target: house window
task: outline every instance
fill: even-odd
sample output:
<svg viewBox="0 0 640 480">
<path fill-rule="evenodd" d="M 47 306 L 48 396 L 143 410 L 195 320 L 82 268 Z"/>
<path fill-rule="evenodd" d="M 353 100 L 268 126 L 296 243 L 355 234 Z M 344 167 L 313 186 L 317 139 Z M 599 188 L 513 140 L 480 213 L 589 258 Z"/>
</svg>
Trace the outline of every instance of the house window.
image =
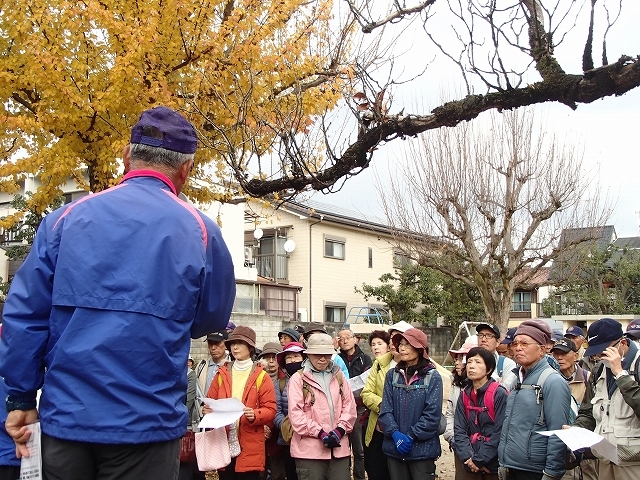
<svg viewBox="0 0 640 480">
<path fill-rule="evenodd" d="M 512 307 L 512 311 L 517 312 L 531 312 L 531 292 L 515 292 L 513 296 Z"/>
<path fill-rule="evenodd" d="M 400 268 L 411 263 L 411 261 L 410 257 L 406 255 L 401 251 L 400 250 L 396 250 L 393 254 L 393 264 L 394 268 Z"/>
<path fill-rule="evenodd" d="M 286 288 L 271 286 L 266 286 L 262 285 L 260 295 L 260 310 L 264 311 L 266 315 L 286 317 L 291 321 L 296 321 L 297 317 L 296 306 L 296 290 L 290 288 Z"/>
<path fill-rule="evenodd" d="M 346 303 L 325 302 L 325 322 L 338 323 L 344 324 L 346 317 Z"/>
<path fill-rule="evenodd" d="M 345 249 L 346 239 L 344 238 L 325 235 L 324 244 L 324 253 L 325 257 L 340 259 L 345 260 Z"/>
<path fill-rule="evenodd" d="M 371 247 L 369 247 L 368 250 L 368 268 L 373 268 L 373 251 Z"/>
<path fill-rule="evenodd" d="M 241 313 L 259 313 L 259 302 L 260 290 L 259 285 L 253 284 L 236 284 L 236 296 L 232 312 Z"/>
</svg>

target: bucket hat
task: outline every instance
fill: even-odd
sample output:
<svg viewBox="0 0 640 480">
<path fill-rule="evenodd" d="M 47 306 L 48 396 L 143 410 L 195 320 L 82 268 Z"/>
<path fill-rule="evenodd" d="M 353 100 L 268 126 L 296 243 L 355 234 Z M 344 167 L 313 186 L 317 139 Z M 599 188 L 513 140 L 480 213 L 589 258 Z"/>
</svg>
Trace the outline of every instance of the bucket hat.
<svg viewBox="0 0 640 480">
<path fill-rule="evenodd" d="M 426 334 L 420 330 L 416 328 L 410 328 L 405 332 L 395 335 L 392 340 L 397 349 L 402 337 L 414 348 L 419 351 L 422 351 L 424 358 L 428 358 L 428 338 Z"/>
<path fill-rule="evenodd" d="M 277 354 L 276 358 L 277 362 L 281 368 L 284 368 L 285 360 L 287 353 L 301 353 L 305 351 L 304 347 L 301 343 L 297 342 L 291 342 L 284 346 L 282 351 Z"/>
<path fill-rule="evenodd" d="M 246 343 L 251 347 L 256 347 L 256 334 L 254 330 L 249 327 L 240 325 L 236 327 L 232 332 L 228 339 L 224 342 L 228 350 L 233 342 L 241 341 Z"/>
<path fill-rule="evenodd" d="M 336 352 L 333 346 L 333 340 L 329 334 L 323 333 L 317 333 L 308 338 L 306 342 L 307 346 L 304 352 L 307 354 L 315 354 L 322 355 L 335 354 Z"/>
</svg>

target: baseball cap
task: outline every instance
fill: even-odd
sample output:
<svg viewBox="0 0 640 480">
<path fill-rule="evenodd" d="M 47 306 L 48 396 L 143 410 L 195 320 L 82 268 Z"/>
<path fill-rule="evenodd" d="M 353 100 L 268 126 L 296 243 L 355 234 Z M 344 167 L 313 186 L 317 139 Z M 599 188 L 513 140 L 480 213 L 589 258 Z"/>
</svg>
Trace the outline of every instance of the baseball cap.
<svg viewBox="0 0 640 480">
<path fill-rule="evenodd" d="M 575 344 L 571 339 L 567 338 L 563 338 L 556 340 L 551 350 L 558 350 L 562 352 L 567 353 L 571 351 L 576 352 L 577 350 Z"/>
<path fill-rule="evenodd" d="M 581 336 L 585 336 L 582 328 L 576 325 L 568 328 L 567 329 L 565 333 L 565 336 L 575 336 L 573 337 Z"/>
<path fill-rule="evenodd" d="M 600 354 L 608 347 L 610 343 L 623 337 L 622 327 L 620 323 L 610 318 L 602 318 L 589 326 L 587 336 L 588 346 L 584 353 L 584 356 L 592 356 Z"/>
<path fill-rule="evenodd" d="M 181 153 L 192 154 L 196 152 L 197 146 L 197 136 L 193 125 L 180 114 L 176 111 L 164 106 L 160 106 L 144 111 L 137 122 L 132 129 L 131 134 L 130 143 L 135 144 L 141 144 L 165 149 Z"/>
<path fill-rule="evenodd" d="M 637 319 L 630 322 L 627 327 L 625 335 L 627 336 L 631 336 L 637 339 L 640 339 L 640 319 Z"/>
<path fill-rule="evenodd" d="M 513 327 L 508 329 L 503 340 L 499 343 L 507 345 L 511 344 L 514 340 L 516 330 L 517 332 L 517 327 Z"/>
<path fill-rule="evenodd" d="M 496 336 L 499 340 L 500 336 L 500 331 L 497 325 L 489 323 L 480 323 L 480 324 L 476 326 L 476 332 L 480 332 L 483 329 L 488 329 L 492 331 Z"/>
<path fill-rule="evenodd" d="M 222 342 L 228 339 L 228 333 L 225 331 L 217 331 L 219 332 L 215 332 L 208 334 L 205 340 L 206 341 Z"/>
</svg>

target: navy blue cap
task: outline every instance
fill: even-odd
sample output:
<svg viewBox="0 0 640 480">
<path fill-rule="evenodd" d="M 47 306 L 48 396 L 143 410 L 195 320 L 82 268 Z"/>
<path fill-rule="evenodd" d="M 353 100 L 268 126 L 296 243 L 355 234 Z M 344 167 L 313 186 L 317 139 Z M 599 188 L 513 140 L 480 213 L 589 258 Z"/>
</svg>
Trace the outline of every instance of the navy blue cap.
<svg viewBox="0 0 640 480">
<path fill-rule="evenodd" d="M 576 325 L 568 328 L 567 329 L 565 333 L 565 336 L 573 336 L 575 337 L 580 336 L 584 337 L 585 336 L 584 332 L 582 328 Z"/>
<path fill-rule="evenodd" d="M 191 123 L 184 118 L 181 114 L 167 107 L 159 106 L 154 108 L 144 111 L 137 122 L 132 129 L 130 143 L 135 144 L 141 144 L 156 147 L 187 154 L 192 154 L 196 152 L 197 144 L 197 136 L 194 128 Z"/>
<path fill-rule="evenodd" d="M 640 319 L 636 319 L 634 320 L 628 324 L 625 335 L 634 337 L 639 340 L 640 336 Z"/>
<path fill-rule="evenodd" d="M 515 332 L 517 331 L 517 327 L 513 327 L 508 329 L 504 339 L 499 343 L 503 344 L 507 344 L 505 345 L 511 344 L 514 340 Z"/>
<path fill-rule="evenodd" d="M 623 334 L 622 327 L 620 323 L 610 318 L 603 318 L 593 323 L 588 329 L 587 339 L 588 347 L 584 352 L 584 356 L 592 356 L 600 354 L 608 347 L 611 342 L 622 338 Z"/>
</svg>

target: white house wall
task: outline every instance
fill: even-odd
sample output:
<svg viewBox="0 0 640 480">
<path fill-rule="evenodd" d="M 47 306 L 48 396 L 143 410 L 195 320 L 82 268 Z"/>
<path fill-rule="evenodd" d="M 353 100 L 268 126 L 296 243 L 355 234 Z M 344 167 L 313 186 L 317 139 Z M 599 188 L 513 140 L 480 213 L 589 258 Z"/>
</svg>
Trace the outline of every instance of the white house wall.
<svg viewBox="0 0 640 480">
<path fill-rule="evenodd" d="M 362 228 L 351 227 L 315 218 L 303 217 L 282 208 L 276 211 L 260 207 L 254 203 L 251 208 L 262 217 L 254 227 L 266 230 L 280 227 L 287 230 L 287 238 L 295 240 L 296 248 L 289 256 L 288 267 L 288 284 L 303 287 L 299 297 L 299 309 L 307 312 L 307 321 L 323 322 L 325 302 L 345 303 L 347 315 L 350 308 L 382 303 L 371 298 L 367 303 L 362 295 L 355 293 L 354 287 L 360 288 L 363 284 L 380 285 L 379 276 L 393 271 L 393 249 L 390 237 Z M 324 257 L 324 241 L 325 235 L 345 238 L 345 260 Z M 368 267 L 368 248 L 373 250 L 373 268 Z"/>
<path fill-rule="evenodd" d="M 219 218 L 222 235 L 225 242 L 230 251 L 232 257 L 236 279 L 240 279 L 254 281 L 257 279 L 257 269 L 244 266 L 244 231 L 245 227 L 244 218 L 244 204 L 222 204 L 214 202 L 207 206 L 197 206 L 201 211 L 215 222 L 217 223 Z"/>
</svg>

